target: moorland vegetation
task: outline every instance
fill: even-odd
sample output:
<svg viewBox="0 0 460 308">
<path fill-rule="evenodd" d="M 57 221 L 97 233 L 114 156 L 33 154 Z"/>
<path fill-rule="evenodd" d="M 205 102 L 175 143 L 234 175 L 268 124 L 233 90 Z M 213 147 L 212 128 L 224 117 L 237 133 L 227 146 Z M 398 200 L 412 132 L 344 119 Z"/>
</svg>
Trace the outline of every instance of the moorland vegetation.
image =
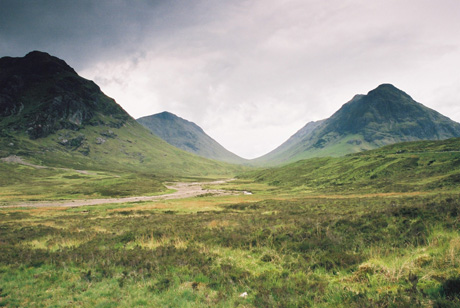
<svg viewBox="0 0 460 308">
<path fill-rule="evenodd" d="M 459 139 L 445 141 L 408 143 L 333 159 L 311 159 L 276 169 L 246 172 L 238 180 L 219 185 L 222 189 L 251 191 L 253 195 L 238 195 L 221 197 L 205 195 L 189 199 L 129 203 L 69 208 L 4 208 L 0 210 L 1 220 L 0 279 L 2 305 L 10 307 L 36 306 L 137 307 L 235 307 L 457 307 L 460 303 L 460 250 L 458 181 L 460 154 L 457 150 Z M 364 177 L 372 184 L 365 185 Z"/>
</svg>

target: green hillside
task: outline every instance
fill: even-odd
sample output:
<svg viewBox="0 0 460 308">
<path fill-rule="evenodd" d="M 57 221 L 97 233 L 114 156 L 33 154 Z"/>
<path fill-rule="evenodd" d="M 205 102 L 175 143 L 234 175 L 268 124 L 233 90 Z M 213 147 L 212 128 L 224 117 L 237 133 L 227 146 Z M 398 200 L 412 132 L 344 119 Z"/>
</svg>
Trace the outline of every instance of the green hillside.
<svg viewBox="0 0 460 308">
<path fill-rule="evenodd" d="M 0 140 L 1 149 L 0 156 L 5 157 L 12 155 L 16 155 L 36 164 L 47 166 L 76 169 L 83 169 L 107 171 L 126 171 L 135 172 L 139 171 L 170 176 L 196 176 L 229 175 L 236 167 L 220 162 L 208 160 L 175 148 L 154 135 L 132 119 L 128 119 L 121 128 L 98 126 L 87 126 L 76 131 L 63 129 L 46 137 L 38 139 L 30 139 L 26 134 L 17 134 L 5 133 Z"/>
<path fill-rule="evenodd" d="M 310 124 L 313 129 L 309 129 L 306 134 L 302 129 L 293 136 L 284 144 L 272 152 L 254 161 L 254 163 L 261 165 L 273 165 L 292 162 L 302 159 L 315 157 L 338 156 L 377 148 L 385 145 L 408 141 L 427 140 L 441 140 L 460 136 L 460 124 L 453 121 L 437 112 L 414 101 L 409 95 L 389 84 L 384 84 L 371 91 L 366 95 L 356 95 L 352 100 L 345 104 L 329 118 L 323 121 Z"/>
<path fill-rule="evenodd" d="M 48 167 L 47 178 L 62 174 L 62 169 L 87 170 L 102 172 L 109 172 L 111 176 L 124 178 L 123 189 L 135 193 L 150 193 L 164 189 L 159 180 L 189 177 L 228 177 L 241 168 L 232 165 L 203 158 L 175 148 L 153 134 L 133 119 L 112 99 L 106 96 L 95 83 L 81 77 L 63 61 L 46 53 L 35 51 L 22 58 L 5 57 L 0 59 L 0 159 L 15 156 L 22 160 L 35 165 Z M 11 176 L 2 180 L 3 188 L 10 186 L 14 188 L 18 181 L 33 186 L 41 187 L 44 171 L 40 171 L 38 167 L 11 165 L 1 161 L 0 166 L 2 173 Z M 126 189 L 127 184 L 145 189 Z M 67 174 L 66 176 L 86 177 L 82 175 Z M 150 188 L 146 185 L 139 185 L 140 182 L 152 184 Z M 55 188 L 59 189 L 59 185 L 54 181 Z M 88 179 L 91 183 L 97 179 Z"/>
<path fill-rule="evenodd" d="M 379 149 L 338 157 L 327 157 L 302 160 L 285 166 L 247 173 L 241 178 L 250 178 L 256 181 L 284 188 L 316 192 L 339 192 L 345 194 L 351 194 L 357 192 L 405 192 L 428 191 L 437 189 L 446 190 L 456 190 L 460 182 L 460 138 L 455 138 L 441 141 L 423 141 L 403 143 L 386 146 Z"/>
<path fill-rule="evenodd" d="M 192 122 L 188 121 L 168 112 L 163 112 L 161 113 L 136 119 L 137 121 L 158 136 L 170 144 L 185 151 L 207 158 L 232 163 L 238 163 L 240 164 L 248 161 L 227 150 L 221 145 L 205 133 L 199 126 Z"/>
</svg>

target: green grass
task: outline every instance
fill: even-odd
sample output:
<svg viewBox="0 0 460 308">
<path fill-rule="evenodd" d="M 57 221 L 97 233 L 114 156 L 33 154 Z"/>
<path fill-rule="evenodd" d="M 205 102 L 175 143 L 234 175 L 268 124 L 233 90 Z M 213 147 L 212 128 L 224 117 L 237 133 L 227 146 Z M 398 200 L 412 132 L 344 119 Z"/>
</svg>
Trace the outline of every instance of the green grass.
<svg viewBox="0 0 460 308">
<path fill-rule="evenodd" d="M 98 171 L 141 173 L 173 178 L 178 177 L 231 177 L 237 172 L 241 172 L 243 167 L 206 159 L 175 148 L 153 134 L 132 119 L 120 128 L 88 125 L 77 131 L 63 129 L 56 133 L 40 139 L 31 140 L 24 134 L 14 134 L 0 137 L 0 157 L 6 157 L 12 155 L 16 155 L 31 163 L 43 166 Z M 63 139 L 68 140 L 67 145 L 61 145 Z M 101 137 L 105 142 L 100 142 Z"/>
<path fill-rule="evenodd" d="M 176 149 L 152 134 L 134 121 L 128 121 L 125 127 L 101 130 L 100 126 L 88 126 L 78 131 L 62 130 L 45 138 L 31 140 L 27 136 L 18 134 L 13 137 L 0 137 L 0 157 L 15 155 L 36 167 L 0 162 L 0 173 L 5 176 L 0 177 L 0 202 L 5 204 L 11 201 L 44 200 L 51 200 L 152 195 L 167 192 L 163 182 L 179 180 L 196 180 L 230 178 L 236 173 L 246 169 L 243 167 L 210 160 Z M 74 147 L 64 146 L 58 143 L 62 136 L 70 140 L 84 136 L 82 143 Z M 111 137 L 105 137 L 104 144 L 97 144 L 96 140 L 109 131 Z"/>
<path fill-rule="evenodd" d="M 93 306 L 224 307 L 242 306 L 287 307 L 309 306 L 322 307 L 402 307 L 419 303 L 423 306 L 453 307 L 459 303 L 460 293 L 450 286 L 460 280 L 460 235 L 458 231 L 460 200 L 459 195 L 438 194 L 418 197 L 393 196 L 389 197 L 333 198 L 290 198 L 276 200 L 263 197 L 260 201 L 240 196 L 195 198 L 167 203 L 165 207 L 155 208 L 155 203 L 149 202 L 121 205 L 106 209 L 98 206 L 72 209 L 1 209 L 0 230 L 0 265 L 1 303 L 10 307 L 37 306 Z M 218 204 L 215 210 L 199 211 L 205 203 Z M 186 209 L 192 202 L 198 202 L 192 212 Z M 248 291 L 248 298 L 238 297 Z"/>
<path fill-rule="evenodd" d="M 41 169 L 15 164 L 0 163 L 0 173 L 9 175 L 0 179 L 0 203 L 7 205 L 12 202 L 46 200 L 62 200 L 96 198 L 119 197 L 146 195 L 153 195 L 167 192 L 166 188 L 163 184 L 164 178 L 149 174 L 121 172 L 116 172 L 90 171 L 83 173 L 71 170 L 45 168 Z"/>
<path fill-rule="evenodd" d="M 443 190 L 448 191 L 457 190 L 460 180 L 460 139 L 451 139 L 446 141 L 405 143 L 386 147 L 379 149 L 335 158 L 329 157 L 308 159 L 284 166 L 270 169 L 251 171 L 239 177 L 243 179 L 253 179 L 259 183 L 264 183 L 277 187 L 302 191 L 325 192 L 339 192 L 343 194 L 387 192 L 410 192 Z"/>
</svg>

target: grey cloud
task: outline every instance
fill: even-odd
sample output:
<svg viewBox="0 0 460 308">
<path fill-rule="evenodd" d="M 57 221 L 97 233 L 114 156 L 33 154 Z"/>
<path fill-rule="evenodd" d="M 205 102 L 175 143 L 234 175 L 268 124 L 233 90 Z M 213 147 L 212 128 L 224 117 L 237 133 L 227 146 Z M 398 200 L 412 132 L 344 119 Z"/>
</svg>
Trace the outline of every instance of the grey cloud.
<svg viewBox="0 0 460 308">
<path fill-rule="evenodd" d="M 33 49 L 41 49 L 64 59 L 87 77 L 95 80 L 102 88 L 135 117 L 168 110 L 197 123 L 230 150 L 249 157 L 260 155 L 275 147 L 307 122 L 328 117 L 356 93 L 366 93 L 381 83 L 392 83 L 429 107 L 450 111 L 454 120 L 460 121 L 460 105 L 456 104 L 460 79 L 458 74 L 460 39 L 458 35 L 460 2 L 456 0 L 378 0 L 374 1 L 352 0 L 245 0 L 231 1 L 187 0 L 149 1 L 48 1 L 0 0 L 0 47 L 3 55 L 20 56 Z"/>
<path fill-rule="evenodd" d="M 190 8 L 181 1 L 140 1 L 80 0 L 76 1 L 66 0 L 59 1 L 47 0 L 30 1 L 26 0 L 0 0 L 0 41 L 3 47 L 2 52 L 11 54 L 19 52 L 26 53 L 32 49 L 39 49 L 72 60 L 78 68 L 82 69 L 98 61 L 106 59 L 121 58 L 142 49 L 145 41 L 157 37 L 161 37 L 164 33 L 185 26 L 192 21 L 186 18 L 185 12 Z"/>
</svg>

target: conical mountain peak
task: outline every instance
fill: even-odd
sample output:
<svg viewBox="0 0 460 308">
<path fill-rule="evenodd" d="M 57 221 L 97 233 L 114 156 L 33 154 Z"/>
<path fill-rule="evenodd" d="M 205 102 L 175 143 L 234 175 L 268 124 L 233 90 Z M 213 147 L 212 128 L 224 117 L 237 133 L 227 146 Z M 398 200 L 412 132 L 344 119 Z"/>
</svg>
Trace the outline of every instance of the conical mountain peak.
<svg viewBox="0 0 460 308">
<path fill-rule="evenodd" d="M 455 122 L 433 110 L 415 101 L 405 92 L 390 84 L 382 84 L 365 95 L 356 95 L 329 118 L 315 128 L 306 135 L 302 135 L 298 132 L 276 150 L 255 161 L 263 163 L 274 164 L 318 156 L 339 156 L 350 153 L 379 147 L 384 145 L 407 141 L 426 140 L 439 140 L 460 136 L 460 124 Z"/>
<path fill-rule="evenodd" d="M 381 91 L 395 91 L 402 92 L 401 90 L 396 87 L 392 84 L 388 83 L 383 83 L 385 84 L 380 84 L 379 86 L 374 89 L 368 92 Z"/>
<path fill-rule="evenodd" d="M 401 98 L 408 99 L 412 100 L 412 99 L 408 94 L 401 90 L 391 84 L 381 84 L 376 88 L 368 92 L 367 97 L 371 100 L 377 100 L 377 103 L 379 103 L 392 100 L 397 101 L 401 99 Z"/>
</svg>

